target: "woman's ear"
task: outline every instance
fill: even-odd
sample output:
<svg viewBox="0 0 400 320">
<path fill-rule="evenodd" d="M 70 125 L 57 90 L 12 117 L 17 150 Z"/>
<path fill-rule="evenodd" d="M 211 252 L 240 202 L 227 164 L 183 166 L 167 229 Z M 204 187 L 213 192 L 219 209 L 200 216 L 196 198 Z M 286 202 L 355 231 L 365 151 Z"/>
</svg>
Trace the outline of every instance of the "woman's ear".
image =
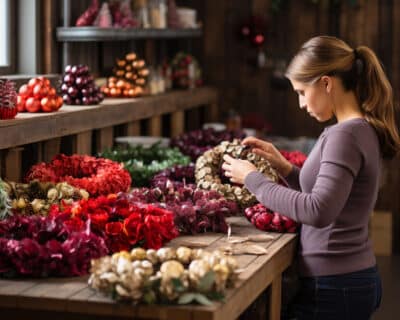
<svg viewBox="0 0 400 320">
<path fill-rule="evenodd" d="M 322 76 L 321 79 L 322 83 L 325 88 L 326 92 L 329 94 L 331 92 L 333 85 L 333 81 L 332 77 L 328 76 Z"/>
</svg>

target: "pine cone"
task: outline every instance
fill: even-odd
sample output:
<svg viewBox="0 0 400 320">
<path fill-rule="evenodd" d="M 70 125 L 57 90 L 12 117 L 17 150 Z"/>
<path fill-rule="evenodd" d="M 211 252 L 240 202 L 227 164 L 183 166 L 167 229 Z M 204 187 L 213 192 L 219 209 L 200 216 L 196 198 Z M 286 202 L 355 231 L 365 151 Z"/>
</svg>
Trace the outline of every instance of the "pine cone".
<svg viewBox="0 0 400 320">
<path fill-rule="evenodd" d="M 31 203 L 29 201 L 28 203 L 27 201 L 26 206 L 24 210 L 25 215 L 34 215 L 35 213 L 35 212 Z"/>
<path fill-rule="evenodd" d="M 47 199 L 47 191 L 45 190 L 44 189 L 41 183 L 37 181 L 33 181 L 29 183 L 28 193 L 29 199 L 33 200 L 36 199 Z"/>
<path fill-rule="evenodd" d="M 15 88 L 15 83 L 6 79 L 0 79 L 0 119 L 13 119 L 17 113 L 17 94 Z"/>
</svg>

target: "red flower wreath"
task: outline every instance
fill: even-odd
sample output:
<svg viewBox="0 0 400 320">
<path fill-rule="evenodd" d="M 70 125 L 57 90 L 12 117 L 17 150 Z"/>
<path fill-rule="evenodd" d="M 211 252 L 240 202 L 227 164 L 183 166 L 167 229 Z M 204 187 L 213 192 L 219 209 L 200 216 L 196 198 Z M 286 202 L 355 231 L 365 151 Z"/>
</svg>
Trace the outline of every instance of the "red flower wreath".
<svg viewBox="0 0 400 320">
<path fill-rule="evenodd" d="M 44 182 L 66 182 L 73 186 L 87 190 L 91 196 L 107 195 L 111 193 L 125 192 L 129 189 L 131 182 L 129 172 L 124 169 L 122 164 L 114 162 L 108 159 L 91 157 L 86 155 L 77 155 L 67 156 L 59 153 L 50 163 L 40 163 L 32 167 L 29 171 L 26 178 L 27 181 L 36 180 Z"/>
<path fill-rule="evenodd" d="M 145 204 L 130 202 L 126 196 L 122 193 L 118 195 L 111 194 L 106 197 L 103 196 L 86 200 L 81 200 L 71 205 L 65 205 L 61 206 L 53 205 L 50 210 L 49 216 L 52 217 L 64 218 L 64 224 L 71 228 L 90 222 L 91 231 L 105 240 L 106 245 L 111 253 L 128 250 L 135 246 L 142 246 L 146 248 L 159 249 L 166 242 L 178 236 L 178 231 L 175 226 L 173 213 L 167 210 L 156 207 L 150 204 Z"/>
</svg>

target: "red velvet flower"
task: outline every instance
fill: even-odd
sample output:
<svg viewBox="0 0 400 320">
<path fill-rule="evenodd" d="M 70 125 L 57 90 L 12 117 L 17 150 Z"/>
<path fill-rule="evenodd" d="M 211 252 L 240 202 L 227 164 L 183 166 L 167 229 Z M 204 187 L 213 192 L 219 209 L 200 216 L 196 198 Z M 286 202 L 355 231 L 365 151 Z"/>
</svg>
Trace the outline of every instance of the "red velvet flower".
<svg viewBox="0 0 400 320">
<path fill-rule="evenodd" d="M 123 194 L 105 197 L 103 196 L 86 200 L 81 200 L 71 205 L 65 205 L 55 208 L 51 207 L 51 215 L 56 218 L 62 217 L 64 224 L 70 228 L 82 225 L 86 222 L 90 225 L 91 231 L 104 239 L 110 252 L 114 252 L 122 250 L 128 250 L 140 244 L 148 248 L 159 248 L 166 242 L 176 237 L 178 233 L 174 223 L 174 217 L 173 213 L 164 209 L 154 206 L 133 201 Z M 78 223 L 75 219 L 81 220 L 82 224 Z M 70 218 L 65 218 L 67 214 Z M 74 214 L 75 211 L 79 213 Z"/>
<path fill-rule="evenodd" d="M 128 237 L 129 241 L 132 245 L 134 245 L 139 241 L 143 239 L 144 237 L 143 231 L 144 225 L 142 217 L 142 214 L 141 214 L 137 212 L 133 212 L 129 217 L 124 220 L 123 228 L 124 234 Z"/>
<path fill-rule="evenodd" d="M 122 233 L 123 229 L 123 224 L 120 222 L 110 222 L 105 225 L 105 231 L 107 235 L 112 236 L 117 236 Z"/>
</svg>

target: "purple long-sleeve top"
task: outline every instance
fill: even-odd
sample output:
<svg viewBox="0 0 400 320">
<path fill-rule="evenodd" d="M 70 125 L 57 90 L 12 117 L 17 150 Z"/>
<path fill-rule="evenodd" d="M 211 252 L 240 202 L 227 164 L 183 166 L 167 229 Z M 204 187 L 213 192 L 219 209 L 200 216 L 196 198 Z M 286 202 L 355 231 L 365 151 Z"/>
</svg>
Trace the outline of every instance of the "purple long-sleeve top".
<svg viewBox="0 0 400 320">
<path fill-rule="evenodd" d="M 368 225 L 369 217 L 376 202 L 381 161 L 379 143 L 374 128 L 364 119 L 358 118 L 345 121 L 325 128 L 301 169 L 294 167 L 286 180 L 291 188 L 273 183 L 260 173 L 255 171 L 247 175 L 245 179 L 245 185 L 257 198 L 260 202 L 269 208 L 293 219 L 302 224 L 300 236 L 299 267 L 300 274 L 304 276 L 316 276 L 340 274 L 361 270 L 375 265 L 375 259 L 368 236 Z"/>
</svg>

